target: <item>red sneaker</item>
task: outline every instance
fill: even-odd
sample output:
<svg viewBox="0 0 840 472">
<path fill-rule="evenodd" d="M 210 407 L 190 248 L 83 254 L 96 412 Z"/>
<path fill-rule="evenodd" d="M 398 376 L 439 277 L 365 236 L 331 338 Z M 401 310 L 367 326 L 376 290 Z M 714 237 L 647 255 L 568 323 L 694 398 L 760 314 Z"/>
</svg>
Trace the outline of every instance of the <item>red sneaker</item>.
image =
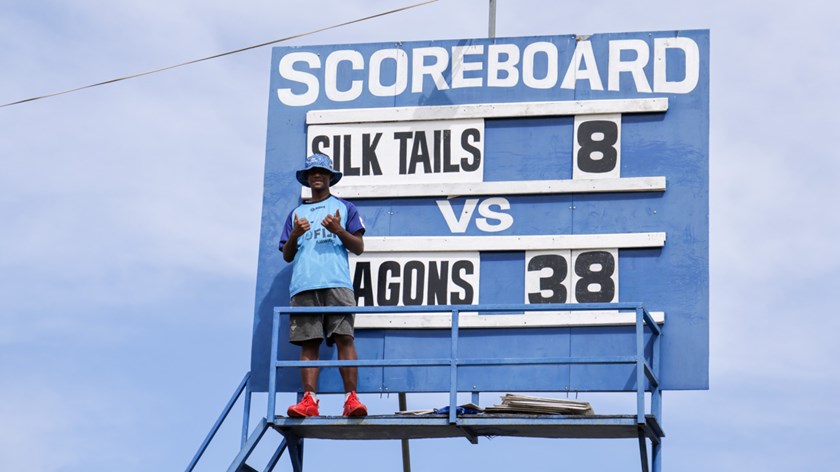
<svg viewBox="0 0 840 472">
<path fill-rule="evenodd" d="M 360 402 L 357 396 L 355 390 L 354 392 L 350 392 L 350 394 L 346 400 L 344 406 L 343 416 L 348 417 L 362 417 L 367 416 L 367 409 L 365 405 Z"/>
<path fill-rule="evenodd" d="M 287 413 L 289 417 L 296 417 L 300 418 L 304 417 L 317 416 L 319 415 L 318 405 L 318 401 L 312 399 L 311 395 L 307 392 L 298 404 L 288 407 Z"/>
</svg>

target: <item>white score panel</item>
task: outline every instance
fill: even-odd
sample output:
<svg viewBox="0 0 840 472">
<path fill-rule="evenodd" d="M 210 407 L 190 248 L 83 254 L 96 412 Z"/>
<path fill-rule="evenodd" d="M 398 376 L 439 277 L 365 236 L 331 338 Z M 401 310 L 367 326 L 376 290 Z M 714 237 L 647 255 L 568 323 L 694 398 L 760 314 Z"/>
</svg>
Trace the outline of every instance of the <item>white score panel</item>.
<svg viewBox="0 0 840 472">
<path fill-rule="evenodd" d="M 455 253 L 437 252 L 385 253 L 366 252 L 360 256 L 350 256 L 350 269 L 359 306 L 404 306 L 466 304 L 475 304 L 479 301 L 480 257 L 479 252 L 459 252 Z"/>
<path fill-rule="evenodd" d="M 576 115 L 574 121 L 573 160 L 573 179 L 607 179 L 620 178 L 621 138 L 621 114 L 602 114 L 600 115 Z"/>
<path fill-rule="evenodd" d="M 530 304 L 559 303 L 613 303 L 618 301 L 618 249 L 605 249 L 591 250 L 580 250 L 527 251 L 525 259 L 525 303 Z"/>
<path fill-rule="evenodd" d="M 307 130 L 307 153 L 325 153 L 333 159 L 335 169 L 343 173 L 342 186 L 395 186 L 411 184 L 471 183 L 483 181 L 484 119 L 367 123 L 354 123 L 330 125 L 310 125 Z"/>
</svg>

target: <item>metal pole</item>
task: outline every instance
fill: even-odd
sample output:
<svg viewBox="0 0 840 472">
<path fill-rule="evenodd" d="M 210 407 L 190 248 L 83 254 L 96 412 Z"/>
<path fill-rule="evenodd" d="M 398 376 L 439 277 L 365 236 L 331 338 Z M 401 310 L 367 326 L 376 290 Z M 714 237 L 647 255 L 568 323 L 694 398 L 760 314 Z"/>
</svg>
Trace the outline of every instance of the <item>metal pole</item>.
<svg viewBox="0 0 840 472">
<path fill-rule="evenodd" d="M 645 371 L 644 342 L 643 307 L 636 307 L 636 373 L 637 405 L 637 422 L 640 426 L 644 426 L 646 422 L 645 413 Z"/>
<path fill-rule="evenodd" d="M 450 365 L 450 390 L 449 413 L 449 424 L 456 424 L 457 420 L 457 374 L 459 322 L 459 309 L 453 309 L 451 316 L 451 342 Z"/>
<path fill-rule="evenodd" d="M 403 472 L 411 472 L 410 459 L 409 439 L 402 439 L 401 442 L 402 450 L 402 454 Z M 407 406 L 406 393 L 402 392 L 398 393 L 399 409 L 401 411 L 407 411 Z"/>
<path fill-rule="evenodd" d="M 279 320 L 279 313 L 276 308 L 273 314 L 271 345 L 271 350 L 269 360 L 270 372 L 269 370 L 268 409 L 266 419 L 269 423 L 274 423 L 276 418 L 276 381 L 278 368 L 277 365 L 277 356 L 280 321 Z"/>
<path fill-rule="evenodd" d="M 252 395 L 250 377 L 246 384 L 245 395 L 243 409 L 243 420 L 241 441 L 240 448 L 244 447 L 246 443 L 249 429 L 249 425 L 251 404 L 251 399 Z"/>
<path fill-rule="evenodd" d="M 662 467 L 662 438 L 660 438 L 658 442 L 654 442 L 652 445 L 652 472 L 660 472 Z"/>
<path fill-rule="evenodd" d="M 489 29 L 488 38 L 496 38 L 496 0 L 489 0 Z"/>
</svg>

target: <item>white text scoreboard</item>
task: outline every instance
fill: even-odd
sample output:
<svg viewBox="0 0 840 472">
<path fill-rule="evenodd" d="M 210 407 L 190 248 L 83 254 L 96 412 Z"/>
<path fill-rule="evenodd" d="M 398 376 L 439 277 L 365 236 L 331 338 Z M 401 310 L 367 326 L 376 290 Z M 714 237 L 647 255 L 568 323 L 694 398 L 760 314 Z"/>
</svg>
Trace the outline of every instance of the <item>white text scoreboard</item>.
<svg viewBox="0 0 840 472">
<path fill-rule="evenodd" d="M 307 154 L 328 154 L 345 177 L 331 192 L 356 204 L 366 224 L 365 254 L 349 259 L 358 305 L 375 306 L 642 302 L 664 326 L 661 380 L 665 389 L 702 389 L 708 387 L 708 75 L 709 33 L 703 30 L 683 31 L 274 48 L 272 61 L 264 196 L 251 371 L 258 391 L 266 389 L 273 306 L 288 306 L 291 265 L 285 263 L 277 247 L 285 216 L 308 193 L 293 178 Z M 633 345 L 632 316 L 606 312 L 532 312 L 462 316 L 460 357 L 488 357 L 503 347 L 509 355 L 617 355 Z M 449 314 L 407 314 L 393 315 L 357 314 L 357 342 L 362 358 L 445 357 L 449 347 Z M 632 390 L 632 369 L 625 366 L 500 366 L 490 376 L 463 368 L 458 388 L 487 391 L 544 390 L 560 376 L 567 390 Z M 446 368 L 361 369 L 360 391 L 447 391 Z M 282 330 L 280 359 L 297 359 L 298 353 Z M 341 390 L 336 372 L 322 374 L 323 389 Z M 279 391 L 297 389 L 297 374 L 278 379 Z"/>
</svg>

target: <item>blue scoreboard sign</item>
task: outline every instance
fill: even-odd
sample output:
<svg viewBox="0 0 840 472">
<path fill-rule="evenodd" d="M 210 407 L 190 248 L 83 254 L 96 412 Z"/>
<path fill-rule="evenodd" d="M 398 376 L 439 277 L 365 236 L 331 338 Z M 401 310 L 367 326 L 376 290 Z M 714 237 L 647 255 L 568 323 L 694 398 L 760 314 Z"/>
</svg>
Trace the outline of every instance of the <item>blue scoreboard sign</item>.
<svg viewBox="0 0 840 472">
<path fill-rule="evenodd" d="M 365 253 L 351 259 L 351 274 L 360 306 L 400 306 L 457 304 L 642 302 L 663 325 L 661 379 L 664 389 L 703 389 L 708 387 L 708 212 L 709 32 L 682 31 L 317 46 L 274 48 L 272 60 L 264 193 L 252 359 L 255 390 L 266 390 L 273 306 L 288 306 L 290 268 L 277 247 L 285 216 L 307 193 L 293 177 L 306 155 L 317 152 L 328 154 L 344 177 L 331 193 L 355 202 L 366 224 Z M 463 315 L 460 354 L 465 357 L 564 355 L 573 356 L 624 353 L 633 343 L 631 314 L 574 311 Z M 447 356 L 449 314 L 418 313 L 397 315 L 357 314 L 357 343 L 361 358 Z M 567 390 L 633 390 L 632 366 L 498 366 L 491 376 L 463 369 L 458 389 L 492 391 L 556 389 L 558 377 Z M 362 368 L 359 391 L 447 391 L 447 368 Z M 297 359 L 298 350 L 286 342 L 286 324 L 281 331 L 280 359 Z M 278 381 L 279 391 L 298 389 L 298 373 L 287 372 Z M 325 390 L 341 390 L 337 373 L 325 371 L 320 382 Z"/>
</svg>

